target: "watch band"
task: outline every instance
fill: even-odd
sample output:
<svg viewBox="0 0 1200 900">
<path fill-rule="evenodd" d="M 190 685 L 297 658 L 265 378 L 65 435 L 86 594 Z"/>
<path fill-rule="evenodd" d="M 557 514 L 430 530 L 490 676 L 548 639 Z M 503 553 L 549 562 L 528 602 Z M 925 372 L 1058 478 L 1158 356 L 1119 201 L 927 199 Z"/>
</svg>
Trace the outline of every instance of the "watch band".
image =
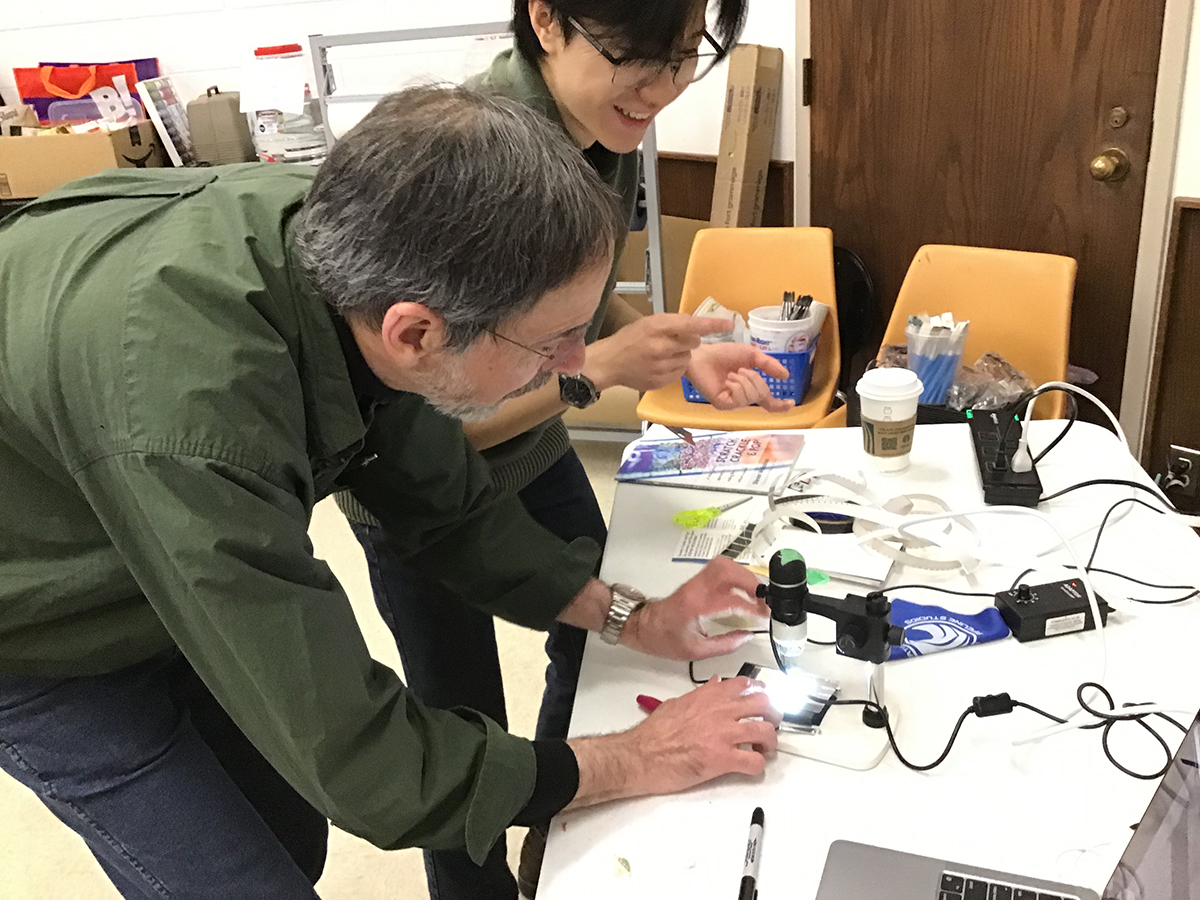
<svg viewBox="0 0 1200 900">
<path fill-rule="evenodd" d="M 609 644 L 616 645 L 630 617 L 648 601 L 645 595 L 631 586 L 620 584 L 609 585 L 612 597 L 600 635 L 602 640 Z"/>
</svg>

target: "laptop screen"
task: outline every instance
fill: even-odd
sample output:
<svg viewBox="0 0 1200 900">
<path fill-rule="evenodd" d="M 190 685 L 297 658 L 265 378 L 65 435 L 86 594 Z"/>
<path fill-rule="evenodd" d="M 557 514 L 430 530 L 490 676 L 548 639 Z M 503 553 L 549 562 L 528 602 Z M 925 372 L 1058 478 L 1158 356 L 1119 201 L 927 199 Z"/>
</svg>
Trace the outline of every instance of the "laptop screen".
<svg viewBox="0 0 1200 900">
<path fill-rule="evenodd" d="M 1200 716 L 1193 723 L 1152 799 L 1103 895 L 1106 900 L 1200 900 Z"/>
</svg>

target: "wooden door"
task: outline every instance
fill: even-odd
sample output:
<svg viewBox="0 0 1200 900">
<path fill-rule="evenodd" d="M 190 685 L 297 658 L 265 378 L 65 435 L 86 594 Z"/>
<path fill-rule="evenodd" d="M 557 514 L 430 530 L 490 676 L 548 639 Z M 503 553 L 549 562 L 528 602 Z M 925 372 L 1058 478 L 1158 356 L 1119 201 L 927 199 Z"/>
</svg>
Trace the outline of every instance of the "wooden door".
<svg viewBox="0 0 1200 900">
<path fill-rule="evenodd" d="M 877 335 L 881 335 L 903 277 L 918 247 L 926 243 L 953 243 L 1056 253 L 1074 257 L 1079 264 L 1072 322 L 1070 361 L 1101 375 L 1093 390 L 1116 411 L 1121 394 L 1165 0 L 812 0 L 812 224 L 832 227 L 836 243 L 857 252 L 874 275 L 881 306 Z M 1095 181 L 1088 164 L 1106 148 L 1120 148 L 1131 162 L 1123 181 Z"/>
</svg>

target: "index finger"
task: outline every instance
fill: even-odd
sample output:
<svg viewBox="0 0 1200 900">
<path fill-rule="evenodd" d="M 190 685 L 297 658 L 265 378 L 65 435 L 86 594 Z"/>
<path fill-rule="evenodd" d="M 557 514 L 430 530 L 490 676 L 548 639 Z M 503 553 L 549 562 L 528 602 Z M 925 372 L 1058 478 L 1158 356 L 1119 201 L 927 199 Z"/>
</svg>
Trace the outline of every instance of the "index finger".
<svg viewBox="0 0 1200 900">
<path fill-rule="evenodd" d="M 669 321 L 664 322 L 668 329 L 679 335 L 687 335 L 700 336 L 730 332 L 734 326 L 732 320 L 712 317 L 700 317 L 684 314 L 669 314 Z"/>
<path fill-rule="evenodd" d="M 754 597 L 759 583 L 757 577 L 741 565 L 726 557 L 718 556 L 707 563 L 702 571 L 715 578 L 720 586 L 727 589 L 736 588 Z"/>
</svg>

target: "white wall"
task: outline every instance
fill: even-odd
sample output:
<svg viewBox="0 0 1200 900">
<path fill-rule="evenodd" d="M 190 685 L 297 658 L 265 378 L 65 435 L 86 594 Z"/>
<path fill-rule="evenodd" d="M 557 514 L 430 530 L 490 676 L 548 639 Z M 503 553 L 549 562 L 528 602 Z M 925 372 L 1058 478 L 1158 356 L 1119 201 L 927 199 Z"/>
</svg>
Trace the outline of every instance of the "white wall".
<svg viewBox="0 0 1200 900">
<path fill-rule="evenodd" d="M 1175 194 L 1179 196 L 1200 197 L 1200 13 L 1193 14 L 1190 47 L 1186 72 L 1178 157 L 1176 161 Z"/>
<path fill-rule="evenodd" d="M 214 82 L 227 90 L 236 89 L 240 67 L 250 61 L 255 46 L 293 42 L 308 46 L 307 36 L 314 33 L 334 34 L 506 20 L 511 12 L 510 0 L 453 0 L 449 2 L 417 2 L 410 0 L 161 0 L 156 4 L 124 4 L 94 0 L 58 0 L 45 4 L 22 0 L 5 0 L 0 22 L 0 91 L 10 103 L 16 99 L 12 67 L 33 65 L 42 60 L 90 60 L 158 56 L 163 73 L 172 76 L 182 97 L 189 100 Z M 662 151 L 716 154 L 724 89 L 723 67 L 686 92 L 660 119 L 659 146 Z M 782 115 L 777 134 L 775 158 L 795 159 L 794 64 L 795 3 L 790 0 L 752 0 L 744 40 L 783 47 L 785 54 Z"/>
<path fill-rule="evenodd" d="M 784 50 L 783 85 L 773 158 L 788 161 L 796 160 L 796 60 L 795 45 L 797 0 L 750 0 L 747 22 L 742 37 L 743 42 L 779 47 Z M 725 73 L 723 66 L 690 88 L 674 104 L 658 116 L 658 143 L 661 151 L 715 155 L 718 150 L 721 111 L 725 90 Z"/>
<path fill-rule="evenodd" d="M 131 5 L 90 0 L 59 0 L 44 5 L 26 0 L 11 0 L 0 18 L 0 91 L 15 98 L 11 67 L 33 65 L 44 59 L 90 60 L 158 56 L 163 73 L 172 76 L 184 100 L 200 94 L 214 82 L 227 90 L 236 89 L 240 67 L 251 62 L 255 46 L 299 42 L 307 49 L 310 33 L 330 34 L 505 20 L 510 16 L 509 0 L 455 0 L 451 3 L 420 3 L 407 0 L 311 0 L 162 0 L 157 4 Z M 153 10 L 139 16 L 130 15 L 135 8 Z"/>
</svg>

